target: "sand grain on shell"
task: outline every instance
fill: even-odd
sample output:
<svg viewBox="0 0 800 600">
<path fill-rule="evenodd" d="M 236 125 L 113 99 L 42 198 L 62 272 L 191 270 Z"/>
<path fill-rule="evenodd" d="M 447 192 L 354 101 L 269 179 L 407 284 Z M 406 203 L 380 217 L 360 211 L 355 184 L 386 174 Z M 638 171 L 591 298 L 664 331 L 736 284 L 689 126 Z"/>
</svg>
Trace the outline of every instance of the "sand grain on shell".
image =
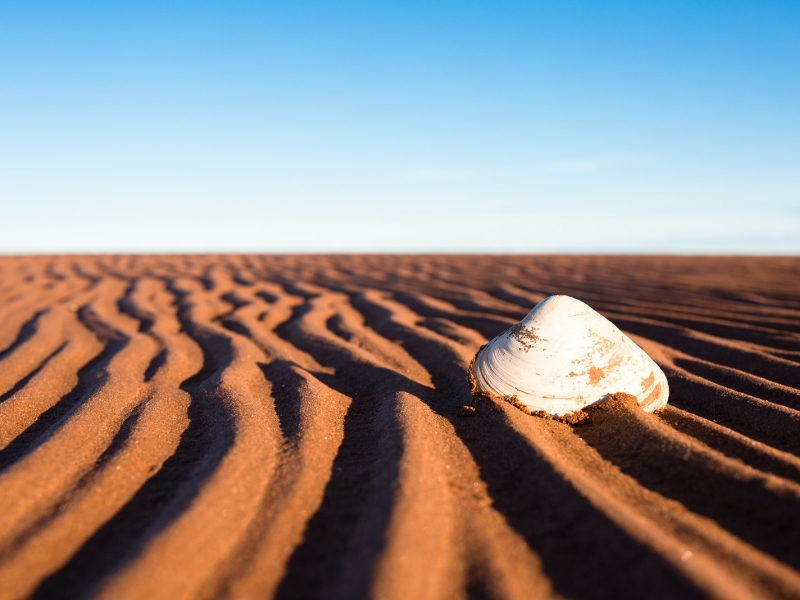
<svg viewBox="0 0 800 600">
<path fill-rule="evenodd" d="M 800 598 L 800 259 L 786 258 L 475 256 L 246 256 L 102 256 L 8 257 L 0 259 L 0 598 L 556 598 Z M 521 319 L 543 297 L 554 294 L 577 296 L 617 324 L 660 364 L 670 381 L 670 405 L 655 415 L 643 413 L 631 398 L 620 394 L 565 421 L 523 413 L 511 400 L 482 395 L 473 404 L 468 376 L 471 359 L 482 344 Z"/>
</svg>

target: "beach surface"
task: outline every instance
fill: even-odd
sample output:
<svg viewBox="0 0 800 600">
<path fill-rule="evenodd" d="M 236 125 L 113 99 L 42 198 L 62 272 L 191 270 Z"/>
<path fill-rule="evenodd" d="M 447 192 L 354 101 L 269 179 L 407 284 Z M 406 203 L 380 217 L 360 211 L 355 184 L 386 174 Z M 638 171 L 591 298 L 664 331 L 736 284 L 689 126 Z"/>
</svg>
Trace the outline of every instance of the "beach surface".
<svg viewBox="0 0 800 600">
<path fill-rule="evenodd" d="M 0 598 L 194 599 L 211 598 L 800 598 L 800 258 L 548 256 L 208 256 L 0 257 Z M 583 300 L 619 326 L 661 366 L 670 382 L 669 406 L 655 415 L 619 399 L 596 407 L 588 421 L 574 425 L 528 415 L 503 401 L 481 400 L 470 417 L 467 367 L 480 346 L 522 318 L 540 299 L 562 293 Z"/>
</svg>

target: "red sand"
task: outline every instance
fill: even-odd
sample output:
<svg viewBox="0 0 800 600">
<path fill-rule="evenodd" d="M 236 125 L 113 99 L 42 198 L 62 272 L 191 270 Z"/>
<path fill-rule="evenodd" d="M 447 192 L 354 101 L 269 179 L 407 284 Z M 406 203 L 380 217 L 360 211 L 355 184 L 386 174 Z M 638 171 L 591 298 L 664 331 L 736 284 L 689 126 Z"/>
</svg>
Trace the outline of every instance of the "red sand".
<svg viewBox="0 0 800 600">
<path fill-rule="evenodd" d="M 384 256 L 111 256 L 0 258 L 0 598 L 481 598 L 800 598 L 800 260 L 791 258 Z M 575 425 L 527 415 L 505 402 L 483 398 L 469 417 L 468 364 L 480 345 L 524 316 L 543 296 L 566 293 L 587 302 L 629 333 L 663 367 L 671 386 L 670 405 L 658 415 L 647 415 L 623 395 L 588 411 L 589 419 Z"/>
</svg>

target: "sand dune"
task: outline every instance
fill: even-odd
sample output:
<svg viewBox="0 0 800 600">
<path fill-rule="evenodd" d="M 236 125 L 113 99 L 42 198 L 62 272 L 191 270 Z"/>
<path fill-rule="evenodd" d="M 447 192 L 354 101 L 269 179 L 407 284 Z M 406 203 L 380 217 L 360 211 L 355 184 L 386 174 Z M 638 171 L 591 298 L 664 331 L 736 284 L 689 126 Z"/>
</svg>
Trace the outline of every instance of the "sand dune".
<svg viewBox="0 0 800 600">
<path fill-rule="evenodd" d="M 5 598 L 494 598 L 800 598 L 800 259 L 769 258 L 393 256 L 100 256 L 0 258 L 0 597 Z M 456 415 L 470 399 L 465 370 L 479 346 L 523 316 L 541 299 L 558 292 L 584 300 L 620 326 L 658 362 L 668 376 L 671 392 L 669 408 L 653 416 L 619 399 L 594 408 L 589 421 L 575 426 L 526 415 L 507 403 L 482 401 L 471 418 Z"/>
</svg>

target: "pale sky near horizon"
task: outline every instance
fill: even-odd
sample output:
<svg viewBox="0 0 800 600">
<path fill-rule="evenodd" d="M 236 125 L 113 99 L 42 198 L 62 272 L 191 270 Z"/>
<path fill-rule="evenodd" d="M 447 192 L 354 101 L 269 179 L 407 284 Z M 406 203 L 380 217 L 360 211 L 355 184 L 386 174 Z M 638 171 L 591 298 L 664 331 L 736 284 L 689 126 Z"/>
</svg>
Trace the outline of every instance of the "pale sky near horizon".
<svg viewBox="0 0 800 600">
<path fill-rule="evenodd" d="M 800 254 L 800 2 L 788 2 L 238 2 L 33 2 L 0 3 L 0 253 L 77 252 L 636 252 Z"/>
</svg>

